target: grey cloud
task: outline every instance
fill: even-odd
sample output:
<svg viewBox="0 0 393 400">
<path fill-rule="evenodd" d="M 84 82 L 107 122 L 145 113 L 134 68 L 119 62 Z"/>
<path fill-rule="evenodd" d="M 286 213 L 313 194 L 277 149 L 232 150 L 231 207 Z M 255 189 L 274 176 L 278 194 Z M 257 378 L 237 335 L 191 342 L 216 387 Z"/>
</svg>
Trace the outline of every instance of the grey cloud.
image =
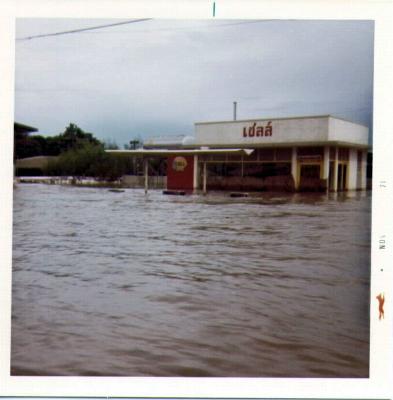
<svg viewBox="0 0 393 400">
<path fill-rule="evenodd" d="M 110 138 L 123 145 L 136 135 L 146 136 L 170 133 L 192 134 L 194 121 L 231 119 L 232 113 L 232 101 L 238 100 L 239 118 L 252 118 L 306 114 L 331 113 L 370 125 L 372 118 L 373 26 L 372 21 L 184 21 L 152 20 L 142 23 L 87 33 L 32 40 L 16 43 L 16 119 L 38 127 L 45 134 L 58 134 L 71 120 L 101 138 Z M 17 37 L 93 25 L 109 21 L 86 20 L 27 20 L 17 21 Z"/>
</svg>

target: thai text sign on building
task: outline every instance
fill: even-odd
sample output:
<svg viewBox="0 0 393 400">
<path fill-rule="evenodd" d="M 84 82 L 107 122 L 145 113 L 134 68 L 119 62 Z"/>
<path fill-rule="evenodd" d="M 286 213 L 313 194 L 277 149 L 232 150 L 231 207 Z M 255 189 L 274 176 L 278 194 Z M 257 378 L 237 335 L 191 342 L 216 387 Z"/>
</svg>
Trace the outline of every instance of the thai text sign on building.
<svg viewBox="0 0 393 400">
<path fill-rule="evenodd" d="M 243 127 L 243 137 L 264 137 L 272 136 L 273 131 L 272 128 L 272 123 L 270 120 L 265 127 L 261 125 L 257 125 L 255 121 L 252 126 L 247 127 Z"/>
</svg>

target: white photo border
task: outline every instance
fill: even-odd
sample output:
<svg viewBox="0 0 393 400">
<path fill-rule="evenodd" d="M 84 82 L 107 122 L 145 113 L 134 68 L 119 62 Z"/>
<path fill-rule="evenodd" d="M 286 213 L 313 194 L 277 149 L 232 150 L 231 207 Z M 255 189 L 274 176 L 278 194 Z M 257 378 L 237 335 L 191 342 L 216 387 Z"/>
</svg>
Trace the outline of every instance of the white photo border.
<svg viewBox="0 0 393 400">
<path fill-rule="evenodd" d="M 19 1 L 3 0 L 0 9 L 0 174 L 1 178 L 0 195 L 0 396 L 122 397 L 149 398 L 314 398 L 388 398 L 392 397 L 391 380 L 393 373 L 392 352 L 392 281 L 393 195 L 392 164 L 393 134 L 393 78 L 393 3 L 369 0 L 339 1 L 298 0 L 290 1 L 273 0 L 267 1 L 230 0 L 202 1 L 135 1 L 121 0 L 115 1 L 101 0 L 25 0 Z M 368 379 L 222 378 L 81 377 L 10 377 L 12 225 L 14 88 L 15 58 L 15 18 L 144 18 L 211 19 L 215 3 L 215 19 L 236 19 L 371 20 L 375 22 L 374 72 L 373 184 L 372 203 L 372 245 L 370 339 L 370 375 Z M 378 320 L 376 295 L 383 292 L 386 298 L 384 320 Z M 385 240 L 386 248 L 379 249 L 380 240 Z"/>
</svg>

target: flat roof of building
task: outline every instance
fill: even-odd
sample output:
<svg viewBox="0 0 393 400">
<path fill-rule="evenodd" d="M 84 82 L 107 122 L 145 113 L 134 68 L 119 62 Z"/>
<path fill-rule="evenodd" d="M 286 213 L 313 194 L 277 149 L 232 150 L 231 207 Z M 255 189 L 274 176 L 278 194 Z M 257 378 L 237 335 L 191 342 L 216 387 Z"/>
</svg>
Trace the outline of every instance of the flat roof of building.
<svg viewBox="0 0 393 400">
<path fill-rule="evenodd" d="M 26 132 L 24 133 L 31 132 L 37 132 L 38 130 L 37 128 L 16 122 L 14 122 L 14 130 L 18 131 L 19 132 Z"/>
<path fill-rule="evenodd" d="M 346 119 L 329 114 L 322 115 L 315 115 L 301 116 L 279 117 L 263 117 L 243 119 L 214 121 L 202 122 L 195 122 L 194 125 L 217 124 L 225 123 L 242 122 L 258 121 L 275 120 L 288 120 L 307 119 L 328 118 L 332 118 L 358 125 L 368 128 L 368 126 Z"/>
</svg>

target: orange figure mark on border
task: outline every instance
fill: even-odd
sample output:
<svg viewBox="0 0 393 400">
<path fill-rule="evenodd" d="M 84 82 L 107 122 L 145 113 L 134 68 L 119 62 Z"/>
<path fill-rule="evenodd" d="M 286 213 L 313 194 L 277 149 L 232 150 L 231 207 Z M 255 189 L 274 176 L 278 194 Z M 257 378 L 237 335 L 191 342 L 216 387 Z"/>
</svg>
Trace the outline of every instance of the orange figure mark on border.
<svg viewBox="0 0 393 400">
<path fill-rule="evenodd" d="M 380 321 L 383 317 L 384 319 L 384 308 L 383 310 L 385 299 L 384 294 L 379 294 L 379 295 L 375 297 L 378 299 L 379 305 L 379 319 Z"/>
</svg>

